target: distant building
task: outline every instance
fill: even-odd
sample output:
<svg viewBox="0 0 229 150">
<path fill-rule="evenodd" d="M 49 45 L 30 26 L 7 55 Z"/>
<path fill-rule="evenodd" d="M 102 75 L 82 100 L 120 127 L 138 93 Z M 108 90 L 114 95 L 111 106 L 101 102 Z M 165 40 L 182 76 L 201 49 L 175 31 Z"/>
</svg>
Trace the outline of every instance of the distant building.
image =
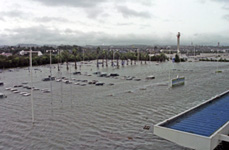
<svg viewBox="0 0 229 150">
<path fill-rule="evenodd" d="M 8 57 L 13 55 L 11 54 L 13 53 L 6 53 L 4 52 L 0 54 L 0 55 Z"/>
<path fill-rule="evenodd" d="M 24 56 L 28 56 L 30 52 L 29 51 L 25 51 L 23 50 L 19 52 L 19 55 Z M 36 55 L 37 53 L 37 56 L 42 56 L 43 55 L 41 51 L 33 51 L 33 56 L 35 52 Z"/>
<path fill-rule="evenodd" d="M 164 54 L 170 59 L 176 58 L 175 57 L 177 53 L 169 54 L 170 53 L 166 54 L 168 53 Z M 180 59 L 184 59 L 187 60 L 188 58 L 186 54 L 179 54 Z"/>
<path fill-rule="evenodd" d="M 171 49 L 161 49 L 160 52 L 162 53 L 166 53 L 170 54 L 171 53 L 177 53 L 177 50 Z"/>
<path fill-rule="evenodd" d="M 45 53 L 50 53 L 50 51 L 51 51 L 52 54 L 58 54 L 58 50 L 50 50 L 46 50 Z"/>
</svg>

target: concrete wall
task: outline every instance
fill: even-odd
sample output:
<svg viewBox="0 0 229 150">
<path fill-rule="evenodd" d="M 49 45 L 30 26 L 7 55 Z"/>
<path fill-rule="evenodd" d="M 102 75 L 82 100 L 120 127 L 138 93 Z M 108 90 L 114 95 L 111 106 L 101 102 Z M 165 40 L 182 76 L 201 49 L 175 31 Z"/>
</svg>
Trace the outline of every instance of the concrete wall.
<svg viewBox="0 0 229 150">
<path fill-rule="evenodd" d="M 186 114 L 212 101 L 213 101 L 219 97 L 220 97 L 228 93 L 229 91 L 229 90 L 228 90 L 219 95 L 216 96 L 188 110 L 170 118 L 170 119 L 164 121 L 154 126 L 154 134 L 158 136 L 178 144 L 179 145 L 190 148 L 198 150 L 212 150 L 221 142 L 220 139 L 220 134 L 222 134 L 229 135 L 229 121 L 223 126 L 219 129 L 212 135 L 209 137 L 199 135 L 181 131 L 172 129 L 163 126 L 167 123 L 185 115 Z"/>
<path fill-rule="evenodd" d="M 198 150 L 210 150 L 211 144 L 211 139 L 207 137 L 201 136 L 194 134 L 189 133 L 180 131 L 167 128 L 159 126 L 154 126 L 154 134 L 155 134 L 161 137 L 178 144 L 179 145 L 190 148 Z"/>
<path fill-rule="evenodd" d="M 222 134 L 229 135 L 229 120 L 226 124 L 217 131 L 210 137 L 211 139 L 211 150 L 212 150 L 221 142 L 222 142 L 220 139 L 220 134 Z"/>
</svg>

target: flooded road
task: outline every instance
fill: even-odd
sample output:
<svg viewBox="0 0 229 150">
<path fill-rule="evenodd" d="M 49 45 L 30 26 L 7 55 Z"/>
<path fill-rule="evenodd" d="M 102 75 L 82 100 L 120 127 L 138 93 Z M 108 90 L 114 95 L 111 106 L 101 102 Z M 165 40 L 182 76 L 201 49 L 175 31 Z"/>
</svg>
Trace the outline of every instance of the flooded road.
<svg viewBox="0 0 229 150">
<path fill-rule="evenodd" d="M 0 149 L 52 149 L 56 150 L 61 149 L 98 150 L 172 150 L 170 149 L 182 150 L 187 149 L 165 140 L 158 137 L 153 134 L 153 125 L 171 117 L 229 89 L 229 63 L 203 62 L 188 62 L 177 64 L 173 64 L 168 62 L 157 64 L 153 61 L 146 64 L 129 65 L 118 69 L 109 67 L 96 69 L 95 61 L 81 66 L 81 75 L 73 75 L 74 69 L 74 64 L 69 65 L 71 69 L 67 72 L 65 65 L 61 65 L 61 73 L 57 71 L 57 65 L 52 65 L 52 75 L 56 77 L 72 78 L 73 84 L 66 84 L 61 82 L 51 81 L 40 81 L 51 73 L 48 66 L 33 67 L 38 69 L 33 71 L 33 86 L 39 89 L 52 89 L 52 93 L 44 93 L 40 90 L 34 91 L 34 108 L 35 124 L 31 123 L 31 103 L 30 96 L 26 97 L 4 89 L 25 82 L 30 82 L 30 74 L 27 68 L 15 69 L 11 72 L 7 70 L 0 74 L 0 80 L 6 84 L 0 87 L 0 93 L 6 94 L 8 98 L 0 99 Z M 185 76 L 186 81 L 184 86 L 173 88 L 168 88 L 168 80 L 178 75 Z M 96 71 L 111 73 L 117 73 L 121 76 L 115 78 L 98 77 L 92 73 Z M 106 83 L 102 86 L 97 86 L 88 83 L 81 80 L 96 80 Z M 124 76 L 133 76 L 142 80 L 139 81 L 131 80 L 126 80 Z M 30 90 L 22 87 L 18 87 L 19 92 L 30 92 Z M 154 75 L 156 79 L 150 80 L 145 79 L 149 75 Z M 215 74 L 217 67 L 224 72 Z M 150 126 L 149 130 L 143 130 L 144 125 Z"/>
</svg>

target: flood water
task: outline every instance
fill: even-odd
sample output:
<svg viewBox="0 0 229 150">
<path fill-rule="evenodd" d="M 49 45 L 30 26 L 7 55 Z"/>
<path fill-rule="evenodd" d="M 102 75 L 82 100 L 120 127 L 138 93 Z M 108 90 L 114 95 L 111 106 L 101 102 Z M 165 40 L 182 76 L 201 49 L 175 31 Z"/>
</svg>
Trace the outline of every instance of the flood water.
<svg viewBox="0 0 229 150">
<path fill-rule="evenodd" d="M 34 109 L 35 123 L 32 125 L 31 116 L 31 101 L 30 96 L 26 97 L 5 89 L 26 81 L 30 82 L 30 74 L 27 68 L 15 69 L 11 72 L 7 70 L 0 74 L 0 80 L 4 82 L 5 86 L 0 86 L 0 93 L 6 94 L 8 98 L 0 99 L 0 149 L 51 149 L 56 150 L 61 149 L 98 150 L 182 150 L 187 149 L 165 140 L 158 137 L 153 134 L 153 125 L 158 123 L 192 107 L 203 102 L 208 99 L 229 89 L 229 63 L 205 62 L 188 62 L 177 64 L 173 64 L 168 62 L 157 64 L 153 61 L 146 64 L 129 65 L 118 69 L 110 67 L 96 68 L 95 61 L 81 66 L 81 71 L 78 65 L 78 71 L 82 72 L 82 75 L 73 75 L 74 69 L 74 64 L 69 65 L 71 69 L 67 72 L 65 65 L 61 65 L 61 73 L 57 73 L 57 65 L 52 65 L 52 75 L 58 77 L 76 78 L 74 80 L 98 80 L 105 83 L 103 86 L 87 85 L 83 86 L 52 81 L 41 81 L 41 79 L 47 77 L 50 73 L 49 65 L 46 66 L 34 67 L 42 70 L 33 71 L 33 86 L 40 89 L 52 89 L 52 93 L 44 93 L 40 90 L 34 91 Z M 173 88 L 168 88 L 169 73 L 172 79 L 178 75 L 185 76 L 186 81 L 184 86 Z M 119 74 L 119 78 L 112 78 L 98 77 L 92 73 L 96 71 Z M 134 76 L 142 81 L 125 80 L 123 76 Z M 154 75 L 156 79 L 150 80 L 144 80 L 148 75 Z M 31 92 L 29 90 L 19 86 L 18 91 Z M 149 130 L 143 130 L 144 125 L 150 126 Z M 224 72 L 216 74 L 217 67 Z M 92 76 L 84 75 L 85 71 Z M 73 81 L 82 84 L 83 82 L 77 81 Z M 112 83 L 115 85 L 108 85 Z"/>
</svg>

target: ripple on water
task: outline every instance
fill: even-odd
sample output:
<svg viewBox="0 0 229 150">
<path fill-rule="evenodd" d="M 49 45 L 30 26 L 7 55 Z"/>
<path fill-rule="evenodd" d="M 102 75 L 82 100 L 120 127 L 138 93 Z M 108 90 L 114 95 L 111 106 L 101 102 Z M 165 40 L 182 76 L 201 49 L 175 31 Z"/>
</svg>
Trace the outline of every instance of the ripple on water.
<svg viewBox="0 0 229 150">
<path fill-rule="evenodd" d="M 0 149 L 70 149 L 91 150 L 98 149 L 105 150 L 109 149 L 124 150 L 137 150 L 142 149 L 157 150 L 161 149 L 166 150 L 176 149 L 177 150 L 184 150 L 184 148 L 153 135 L 153 125 L 198 104 L 211 97 L 224 91 L 228 90 L 229 80 L 228 72 L 229 72 L 228 64 L 220 63 L 220 68 L 224 70 L 222 74 L 218 75 L 211 73 L 217 67 L 215 63 L 209 63 L 200 62 L 196 63 L 186 63 L 174 66 L 177 70 L 171 71 L 171 78 L 176 77 L 177 74 L 186 76 L 186 82 L 184 86 L 176 88 L 168 88 L 167 84 L 169 68 L 171 68 L 172 64 L 164 63 L 157 65 L 153 63 L 146 65 L 128 66 L 120 69 L 104 68 L 99 69 L 103 72 L 116 72 L 123 76 L 135 76 L 142 81 L 128 81 L 121 78 L 116 79 L 106 78 L 101 78 L 94 76 L 82 76 L 84 75 L 74 76 L 77 80 L 98 80 L 106 84 L 101 87 L 96 87 L 92 85 L 81 86 L 65 84 L 61 87 L 61 83 L 57 82 L 52 82 L 53 95 L 39 91 L 34 91 L 34 101 L 35 123 L 31 123 L 31 104 L 30 97 L 24 97 L 18 94 L 13 94 L 9 91 L 5 91 L 4 87 L 0 87 L 0 91 L 8 95 L 7 99 L 1 99 L 0 112 Z M 2 80 L 6 83 L 5 87 L 13 87 L 14 84 L 20 84 L 28 79 L 29 73 L 22 69 L 17 72 L 5 72 Z M 46 66 L 41 66 L 42 72 L 37 72 L 34 76 L 34 87 L 50 89 L 50 82 L 41 82 L 41 79 L 49 74 L 49 68 Z M 87 72 L 90 74 L 97 70 L 93 66 L 82 67 L 81 72 Z M 156 78 L 151 81 L 144 81 L 145 77 L 153 74 Z M 70 77 L 69 72 L 63 71 L 62 75 L 66 77 Z M 149 130 L 142 129 L 146 125 L 150 126 Z M 114 86 L 106 86 L 110 83 L 114 83 Z M 52 74 L 57 75 L 56 69 Z M 147 88 L 144 90 L 139 90 L 142 88 Z M 128 93 L 127 91 L 133 91 Z M 112 94 L 112 96 L 107 95 Z"/>
</svg>

